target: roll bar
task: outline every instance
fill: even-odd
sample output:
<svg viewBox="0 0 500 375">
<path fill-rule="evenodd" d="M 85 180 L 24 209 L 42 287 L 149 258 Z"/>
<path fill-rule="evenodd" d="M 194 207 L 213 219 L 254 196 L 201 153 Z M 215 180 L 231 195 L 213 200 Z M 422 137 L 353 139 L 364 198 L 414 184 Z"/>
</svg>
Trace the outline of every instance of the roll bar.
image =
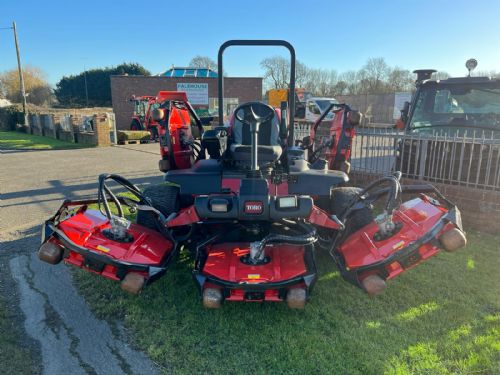
<svg viewBox="0 0 500 375">
<path fill-rule="evenodd" d="M 293 117 L 295 113 L 295 68 L 296 62 L 295 49 L 289 42 L 282 40 L 229 40 L 221 45 L 218 52 L 218 99 L 219 125 L 223 127 L 223 119 L 224 115 L 223 106 L 224 88 L 223 65 L 223 54 L 226 48 L 233 46 L 281 46 L 286 48 L 289 50 L 291 59 L 290 68 L 290 75 L 288 103 L 290 118 L 290 122 L 288 136 L 288 145 L 293 147 L 293 138 L 294 134 Z"/>
</svg>

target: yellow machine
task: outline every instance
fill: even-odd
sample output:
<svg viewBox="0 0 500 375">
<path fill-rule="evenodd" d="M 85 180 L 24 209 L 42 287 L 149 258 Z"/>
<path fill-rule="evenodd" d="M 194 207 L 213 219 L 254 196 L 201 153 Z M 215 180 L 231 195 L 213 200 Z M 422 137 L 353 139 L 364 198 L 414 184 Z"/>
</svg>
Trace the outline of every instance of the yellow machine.
<svg viewBox="0 0 500 375">
<path fill-rule="evenodd" d="M 305 118 L 305 103 L 307 99 L 312 95 L 303 88 L 296 88 L 295 91 L 295 101 L 296 105 L 295 118 Z M 267 91 L 267 101 L 269 105 L 276 108 L 280 107 L 282 101 L 288 101 L 288 89 L 272 89 Z"/>
</svg>

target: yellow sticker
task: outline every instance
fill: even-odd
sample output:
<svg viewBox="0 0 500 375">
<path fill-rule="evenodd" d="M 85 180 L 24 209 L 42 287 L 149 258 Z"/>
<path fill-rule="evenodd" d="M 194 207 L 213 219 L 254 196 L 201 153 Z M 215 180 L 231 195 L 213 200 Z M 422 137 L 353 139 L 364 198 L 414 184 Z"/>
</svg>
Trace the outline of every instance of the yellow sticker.
<svg viewBox="0 0 500 375">
<path fill-rule="evenodd" d="M 96 248 L 96 249 L 101 251 L 104 252 L 108 253 L 110 250 L 110 249 L 106 247 L 101 245 L 97 245 Z"/>
<path fill-rule="evenodd" d="M 399 249 L 405 245 L 405 242 L 402 240 L 391 247 L 393 248 L 391 249 L 395 250 Z"/>
<path fill-rule="evenodd" d="M 250 279 L 260 279 L 260 274 L 248 274 L 247 278 Z"/>
</svg>

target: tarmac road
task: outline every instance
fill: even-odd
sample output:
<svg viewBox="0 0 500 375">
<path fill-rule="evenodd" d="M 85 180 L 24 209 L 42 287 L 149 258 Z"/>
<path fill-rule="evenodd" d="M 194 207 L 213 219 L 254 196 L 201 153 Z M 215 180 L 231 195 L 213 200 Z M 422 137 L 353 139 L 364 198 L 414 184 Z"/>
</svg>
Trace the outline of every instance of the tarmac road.
<svg viewBox="0 0 500 375">
<path fill-rule="evenodd" d="M 16 151 L 0 150 L 0 293 L 4 294 L 9 308 L 13 309 L 25 334 L 21 339 L 41 365 L 41 373 L 48 374 L 148 374 L 159 372 L 147 356 L 128 345 L 126 331 L 120 326 L 110 326 L 107 322 L 97 319 L 74 287 L 68 267 L 61 265 L 54 267 L 39 261 L 36 254 L 40 239 L 40 225 L 47 218 L 51 216 L 65 198 L 77 198 L 95 194 L 98 174 L 109 172 L 121 174 L 138 185 L 161 181 L 162 176 L 157 167 L 159 152 L 157 144 L 149 144 L 75 150 L 43 151 Z"/>
</svg>

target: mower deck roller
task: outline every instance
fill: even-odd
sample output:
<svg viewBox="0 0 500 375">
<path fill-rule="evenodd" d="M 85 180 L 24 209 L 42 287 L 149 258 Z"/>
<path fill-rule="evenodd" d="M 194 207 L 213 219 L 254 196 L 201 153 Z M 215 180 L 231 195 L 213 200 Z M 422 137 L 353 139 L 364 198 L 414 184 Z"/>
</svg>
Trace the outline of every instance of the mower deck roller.
<svg viewBox="0 0 500 375">
<path fill-rule="evenodd" d="M 323 147 L 313 148 L 305 137 L 301 146 L 293 145 L 293 125 L 288 127 L 287 107 L 293 114 L 294 96 L 289 94 L 290 105 L 281 104 L 280 112 L 261 102 L 243 103 L 236 108 L 229 126 L 204 133 L 198 145 L 188 128 L 199 121 L 188 116 L 192 111 L 189 104 L 174 98 L 165 101 L 158 117 L 160 129 L 160 147 L 169 150 L 168 169 L 163 183 L 148 185 L 143 191 L 119 175 L 100 175 L 96 199 L 65 201 L 53 217 L 45 222 L 39 256 L 41 260 L 53 265 L 61 261 L 118 282 L 124 291 L 135 294 L 164 274 L 180 249 L 190 253 L 194 261 L 192 274 L 204 308 L 219 308 L 226 302 L 284 302 L 292 309 L 303 309 L 310 298 L 317 278 L 315 254 L 321 251 L 329 253 L 344 279 L 372 296 L 384 292 L 391 279 L 431 258 L 442 249 L 451 252 L 467 244 L 458 208 L 431 185 L 401 186 L 399 172 L 382 178 L 363 188 L 347 188 L 348 176 L 338 168 L 347 170 L 350 143 L 360 116 L 344 104 L 335 104 L 335 125 Z M 294 88 L 295 54 L 293 48 L 285 41 L 228 41 L 219 50 L 219 72 L 223 72 L 222 55 L 225 48 L 235 45 L 276 45 L 288 48 L 292 57 L 290 91 Z M 121 186 L 128 194 L 122 197 L 107 185 L 110 180 Z M 223 108 L 223 75 L 219 74 L 219 111 Z M 138 215 L 134 218 L 126 217 L 125 205 Z M 404 201 L 403 194 L 413 194 L 412 199 Z M 376 217 L 372 207 L 381 207 Z M 332 147 L 336 139 L 339 148 Z M 323 150 L 328 160 L 321 158 Z M 312 152 L 307 160 L 304 154 Z"/>
</svg>

